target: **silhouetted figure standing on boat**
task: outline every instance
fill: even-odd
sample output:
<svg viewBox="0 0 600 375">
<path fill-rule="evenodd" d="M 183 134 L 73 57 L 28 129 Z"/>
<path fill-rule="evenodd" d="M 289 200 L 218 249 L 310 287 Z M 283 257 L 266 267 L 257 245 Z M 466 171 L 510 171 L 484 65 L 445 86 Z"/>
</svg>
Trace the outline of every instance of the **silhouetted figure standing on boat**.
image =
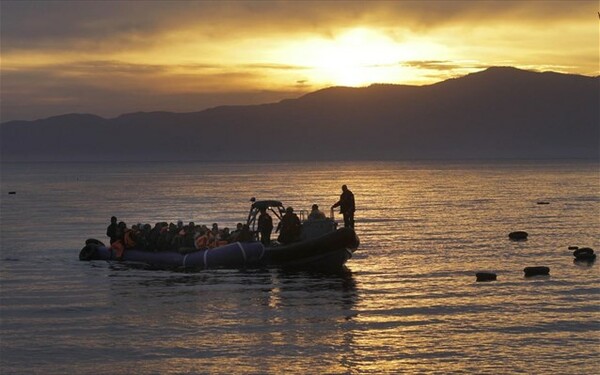
<svg viewBox="0 0 600 375">
<path fill-rule="evenodd" d="M 300 221 L 298 217 L 293 211 L 293 207 L 287 207 L 286 212 L 279 223 L 276 231 L 280 231 L 278 241 L 285 244 L 293 242 L 299 239 L 301 231 L 301 225 Z"/>
<path fill-rule="evenodd" d="M 273 228 L 273 224 L 271 216 L 267 213 L 265 208 L 260 208 L 260 215 L 258 218 L 258 223 L 257 228 L 260 233 L 260 239 L 263 245 L 268 246 L 270 243 L 270 238 Z"/>
<path fill-rule="evenodd" d="M 352 192 L 348 189 L 346 185 L 342 185 L 342 193 L 338 202 L 331 206 L 332 209 L 340 206 L 340 212 L 342 213 L 344 221 L 344 226 L 350 228 L 354 228 L 354 223 L 355 201 L 354 196 Z"/>
<path fill-rule="evenodd" d="M 118 238 L 117 237 L 117 218 L 114 216 L 112 216 L 110 225 L 107 228 L 106 234 L 110 239 L 110 244 L 114 243 Z"/>
</svg>

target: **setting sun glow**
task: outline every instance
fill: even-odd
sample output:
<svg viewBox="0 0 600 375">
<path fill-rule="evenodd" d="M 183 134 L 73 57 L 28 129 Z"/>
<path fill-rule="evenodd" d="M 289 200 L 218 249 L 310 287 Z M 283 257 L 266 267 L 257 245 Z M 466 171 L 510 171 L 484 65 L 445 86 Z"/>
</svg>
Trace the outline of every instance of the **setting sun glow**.
<svg viewBox="0 0 600 375">
<path fill-rule="evenodd" d="M 314 39 L 292 44 L 281 52 L 282 56 L 286 56 L 290 63 L 308 67 L 306 79 L 324 84 L 347 86 L 360 86 L 378 82 L 386 82 L 400 80 L 402 71 L 401 62 L 411 58 L 412 53 L 401 44 L 382 34 L 366 28 L 357 28 L 345 31 L 329 39 Z"/>
<path fill-rule="evenodd" d="M 113 2 L 91 1 L 1 1 L 2 120 L 39 118 L 74 111 L 114 116 L 127 112 L 161 110 L 183 112 L 200 110 L 223 104 L 261 104 L 295 97 L 330 86 L 367 86 L 374 83 L 424 85 L 482 70 L 492 66 L 507 66 L 536 71 L 550 71 L 597 76 L 599 51 L 597 1 L 512 1 L 347 1 L 317 2 L 237 1 L 225 2 L 195 1 L 133 1 Z"/>
</svg>

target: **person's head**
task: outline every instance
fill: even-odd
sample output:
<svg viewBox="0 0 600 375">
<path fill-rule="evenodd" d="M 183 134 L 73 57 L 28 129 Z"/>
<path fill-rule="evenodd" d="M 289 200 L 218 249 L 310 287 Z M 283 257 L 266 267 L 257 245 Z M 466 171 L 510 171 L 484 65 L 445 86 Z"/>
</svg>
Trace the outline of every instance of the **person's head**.
<svg viewBox="0 0 600 375">
<path fill-rule="evenodd" d="M 241 230 L 243 228 L 243 224 L 241 223 L 237 223 L 236 228 L 237 230 Z"/>
<path fill-rule="evenodd" d="M 347 191 L 348 190 L 347 185 L 343 184 L 345 185 L 342 185 L 342 191 Z"/>
<path fill-rule="evenodd" d="M 318 205 L 317 204 L 313 204 L 312 206 L 312 210 L 314 211 L 319 209 Z"/>
<path fill-rule="evenodd" d="M 266 209 L 265 207 L 261 207 L 259 210 L 261 214 L 265 214 L 266 213 Z"/>
<path fill-rule="evenodd" d="M 183 226 L 183 222 L 180 220 L 177 221 L 177 226 L 178 228 L 182 228 Z"/>
<path fill-rule="evenodd" d="M 294 212 L 293 207 L 290 206 L 286 208 L 286 213 L 290 213 L 290 214 Z"/>
<path fill-rule="evenodd" d="M 110 220 L 112 222 L 110 223 L 116 224 L 117 222 L 117 218 L 114 216 L 112 216 Z"/>
<path fill-rule="evenodd" d="M 121 221 L 121 222 L 118 223 L 118 227 L 121 228 L 126 228 L 126 223 Z"/>
</svg>

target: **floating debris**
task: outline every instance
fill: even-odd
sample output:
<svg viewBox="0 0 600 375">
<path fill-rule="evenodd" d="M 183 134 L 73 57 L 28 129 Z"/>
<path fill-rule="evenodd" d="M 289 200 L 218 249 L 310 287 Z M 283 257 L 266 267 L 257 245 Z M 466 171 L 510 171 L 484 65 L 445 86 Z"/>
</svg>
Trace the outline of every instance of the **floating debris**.
<svg viewBox="0 0 600 375">
<path fill-rule="evenodd" d="M 571 250 L 576 250 L 580 247 L 576 246 L 569 246 L 568 249 Z"/>
<path fill-rule="evenodd" d="M 574 258 L 575 256 L 575 261 L 594 262 L 596 258 L 596 254 L 595 254 L 593 249 L 588 247 L 582 247 L 584 248 L 580 248 L 576 249 L 573 253 Z"/>
<path fill-rule="evenodd" d="M 16 191 L 9 191 L 8 194 L 11 195 L 15 195 L 16 193 Z"/>
<path fill-rule="evenodd" d="M 543 201 L 538 201 L 537 204 L 540 205 L 549 205 L 550 203 L 551 202 Z"/>
<path fill-rule="evenodd" d="M 543 266 L 535 266 L 531 267 L 525 267 L 524 269 L 525 277 L 537 276 L 542 275 L 549 275 L 550 269 L 549 267 Z"/>
<path fill-rule="evenodd" d="M 483 282 L 494 281 L 497 279 L 497 275 L 495 273 L 487 272 L 478 272 L 480 273 L 476 273 L 476 281 L 479 282 Z"/>
<path fill-rule="evenodd" d="M 508 237 L 512 240 L 514 241 L 518 241 L 527 240 L 528 234 L 527 232 L 523 231 L 516 231 L 509 233 Z"/>
</svg>

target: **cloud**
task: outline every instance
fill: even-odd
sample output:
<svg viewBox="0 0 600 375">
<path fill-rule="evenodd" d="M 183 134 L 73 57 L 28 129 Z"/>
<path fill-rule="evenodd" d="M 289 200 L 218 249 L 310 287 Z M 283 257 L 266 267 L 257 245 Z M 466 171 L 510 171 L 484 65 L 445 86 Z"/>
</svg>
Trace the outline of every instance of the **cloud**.
<svg viewBox="0 0 600 375">
<path fill-rule="evenodd" d="M 404 61 L 400 63 L 401 65 L 412 68 L 442 71 L 471 69 L 484 69 L 490 67 L 490 64 L 485 64 L 473 62 L 441 60 L 415 60 L 413 61 Z"/>
<path fill-rule="evenodd" d="M 1 30 L 3 50 L 39 49 L 66 50 L 76 47 L 93 50 L 122 50 L 147 48 L 162 41 L 163 37 L 183 31 L 200 39 L 231 39 L 260 35 L 305 35 L 309 33 L 332 37 L 338 29 L 355 25 L 364 25 L 386 29 L 393 35 L 400 38 L 399 28 L 421 32 L 455 23 L 466 25 L 484 25 L 496 22 L 533 22 L 549 25 L 576 18 L 583 18 L 588 13 L 596 14 L 597 2 L 593 1 L 530 1 L 526 2 L 512 1 L 336 1 L 305 2 L 299 1 L 233 1 L 223 2 L 201 1 L 2 1 Z"/>
<path fill-rule="evenodd" d="M 284 98 L 298 97 L 310 89 L 309 85 L 298 86 L 294 80 L 286 87 L 274 89 L 262 87 L 257 84 L 265 79 L 264 68 L 269 69 L 273 67 L 225 67 L 218 65 L 187 65 L 177 66 L 153 64 L 134 64 L 111 60 L 101 61 L 86 61 L 4 70 L 2 74 L 2 99 L 1 104 L 2 122 L 17 119 L 32 119 L 73 112 L 92 113 L 107 117 L 112 117 L 128 112 L 161 110 L 181 112 L 197 111 L 224 104 L 259 104 L 278 101 Z"/>
</svg>

